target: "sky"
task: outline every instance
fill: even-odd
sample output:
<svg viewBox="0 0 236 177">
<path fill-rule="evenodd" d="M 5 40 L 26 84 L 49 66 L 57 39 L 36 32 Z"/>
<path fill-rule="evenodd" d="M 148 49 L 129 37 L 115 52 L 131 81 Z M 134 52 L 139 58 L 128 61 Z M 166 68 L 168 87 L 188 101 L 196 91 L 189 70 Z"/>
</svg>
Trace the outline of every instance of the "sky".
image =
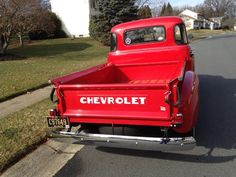
<svg viewBox="0 0 236 177">
<path fill-rule="evenodd" d="M 203 2 L 205 0 L 169 0 L 170 4 L 173 6 L 186 6 L 184 5 L 194 6 Z"/>
<path fill-rule="evenodd" d="M 173 8 L 174 7 L 179 7 L 187 5 L 190 6 L 194 6 L 203 2 L 205 0 L 166 0 L 168 3 L 169 1 Z M 152 1 L 155 2 L 155 0 Z"/>
</svg>

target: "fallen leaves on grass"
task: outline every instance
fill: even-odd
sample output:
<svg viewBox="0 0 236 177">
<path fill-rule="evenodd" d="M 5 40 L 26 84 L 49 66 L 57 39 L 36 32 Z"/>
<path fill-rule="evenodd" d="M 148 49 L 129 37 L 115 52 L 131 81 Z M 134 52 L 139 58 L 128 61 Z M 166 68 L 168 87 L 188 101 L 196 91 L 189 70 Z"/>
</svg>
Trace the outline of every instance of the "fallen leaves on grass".
<svg viewBox="0 0 236 177">
<path fill-rule="evenodd" d="M 48 109 L 53 106 L 47 99 L 41 102 L 19 111 L 1 119 L 0 130 L 0 171 L 10 164 L 23 155 L 27 153 L 27 149 L 31 149 L 35 147 L 34 146 L 43 141 L 47 138 L 46 135 L 47 126 L 46 121 L 46 117 L 48 113 Z"/>
</svg>

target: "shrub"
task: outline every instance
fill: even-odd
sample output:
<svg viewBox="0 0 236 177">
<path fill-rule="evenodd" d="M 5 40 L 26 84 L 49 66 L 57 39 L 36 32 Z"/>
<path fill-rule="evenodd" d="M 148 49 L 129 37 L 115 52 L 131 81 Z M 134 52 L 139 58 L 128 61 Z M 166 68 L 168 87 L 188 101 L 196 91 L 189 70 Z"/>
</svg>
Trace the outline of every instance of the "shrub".
<svg viewBox="0 0 236 177">
<path fill-rule="evenodd" d="M 97 10 L 98 12 L 92 18 L 91 16 L 90 27 L 90 35 L 96 40 L 101 42 L 105 45 L 109 45 L 110 43 L 110 31 L 112 27 L 120 23 L 138 19 L 138 8 L 135 4 L 136 0 L 125 0 L 120 1 L 114 0 L 98 0 L 97 3 Z"/>
<path fill-rule="evenodd" d="M 31 40 L 39 40 L 53 38 L 62 38 L 66 37 L 66 33 L 62 30 L 62 24 L 61 20 L 57 17 L 57 15 L 49 11 L 43 13 L 44 17 L 40 17 L 44 20 L 41 20 L 41 26 L 45 26 L 44 27 L 43 29 L 39 29 L 32 31 L 31 30 L 28 34 Z M 52 24 L 53 25 L 48 25 L 48 24 Z"/>
</svg>

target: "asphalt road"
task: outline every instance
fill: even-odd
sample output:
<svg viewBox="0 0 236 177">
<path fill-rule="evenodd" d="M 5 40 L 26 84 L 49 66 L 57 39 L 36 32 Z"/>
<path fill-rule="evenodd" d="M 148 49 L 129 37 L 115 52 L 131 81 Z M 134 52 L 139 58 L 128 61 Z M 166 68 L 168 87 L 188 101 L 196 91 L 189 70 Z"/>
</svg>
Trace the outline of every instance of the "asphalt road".
<svg viewBox="0 0 236 177">
<path fill-rule="evenodd" d="M 199 41 L 192 44 L 196 54 L 196 69 L 200 78 L 200 117 L 197 129 L 197 146 L 194 150 L 178 153 L 168 153 L 119 149 L 115 149 L 98 147 L 92 147 L 86 146 L 79 152 L 75 156 L 69 163 L 54 176 L 59 177 L 148 177 L 236 177 L 236 36 L 225 36 Z"/>
</svg>

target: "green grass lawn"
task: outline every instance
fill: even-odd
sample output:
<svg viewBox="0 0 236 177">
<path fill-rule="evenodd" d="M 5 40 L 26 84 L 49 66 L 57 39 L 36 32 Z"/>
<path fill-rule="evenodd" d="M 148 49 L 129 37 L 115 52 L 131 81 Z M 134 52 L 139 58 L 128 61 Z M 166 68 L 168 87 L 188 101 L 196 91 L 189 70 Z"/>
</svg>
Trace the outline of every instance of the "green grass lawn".
<svg viewBox="0 0 236 177">
<path fill-rule="evenodd" d="M 8 53 L 14 54 L 20 56 L 24 56 L 28 58 L 24 60 L 6 61 L 0 61 L 0 101 L 8 97 L 17 93 L 21 93 L 26 91 L 29 89 L 36 88 L 41 86 L 47 84 L 48 80 L 55 77 L 60 76 L 84 69 L 88 67 L 103 63 L 106 61 L 106 57 L 108 50 L 108 48 L 93 40 L 89 38 L 81 38 L 73 40 L 65 38 L 67 39 L 62 39 L 48 40 L 33 42 L 29 44 L 22 48 L 17 48 L 9 49 Z"/>
<path fill-rule="evenodd" d="M 192 34 L 194 38 L 192 39 L 195 40 L 205 38 L 211 36 L 220 35 L 218 34 L 223 34 L 232 33 L 232 31 L 215 30 L 204 29 L 201 29 L 199 30 L 192 30 L 188 31 L 188 34 Z"/>
<path fill-rule="evenodd" d="M 1 119 L 0 130 L 0 173 L 7 166 L 21 157 L 25 154 L 36 145 L 43 141 L 47 138 L 46 134 L 47 126 L 46 121 L 46 117 L 48 114 L 48 109 L 53 107 L 52 103 L 48 99 L 41 102 L 19 111 Z"/>
</svg>

